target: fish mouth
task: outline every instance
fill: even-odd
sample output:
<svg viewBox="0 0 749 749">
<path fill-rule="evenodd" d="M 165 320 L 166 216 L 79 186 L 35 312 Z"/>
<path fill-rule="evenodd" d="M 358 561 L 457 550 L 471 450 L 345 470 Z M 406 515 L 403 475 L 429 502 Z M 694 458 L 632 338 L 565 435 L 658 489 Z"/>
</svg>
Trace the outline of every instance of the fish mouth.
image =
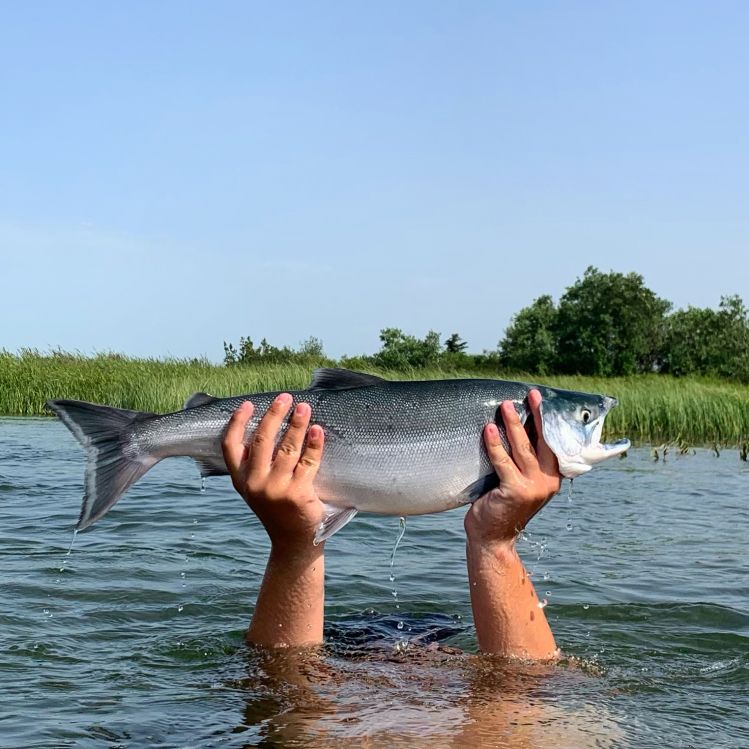
<svg viewBox="0 0 749 749">
<path fill-rule="evenodd" d="M 610 444 L 602 443 L 601 438 L 605 418 L 609 411 L 618 404 L 617 399 L 609 396 L 595 396 L 600 405 L 600 414 L 596 420 L 584 426 L 574 420 L 564 408 L 544 407 L 544 400 L 541 404 L 542 424 L 545 441 L 557 458 L 560 474 L 567 478 L 575 478 L 590 471 L 595 464 L 624 453 L 632 446 L 628 439 L 622 439 Z"/>
<path fill-rule="evenodd" d="M 593 464 L 600 462 L 609 458 L 618 456 L 624 453 L 630 449 L 631 443 L 629 439 L 624 438 L 612 443 L 599 443 L 588 446 L 581 452 L 581 456 L 586 463 Z"/>
</svg>

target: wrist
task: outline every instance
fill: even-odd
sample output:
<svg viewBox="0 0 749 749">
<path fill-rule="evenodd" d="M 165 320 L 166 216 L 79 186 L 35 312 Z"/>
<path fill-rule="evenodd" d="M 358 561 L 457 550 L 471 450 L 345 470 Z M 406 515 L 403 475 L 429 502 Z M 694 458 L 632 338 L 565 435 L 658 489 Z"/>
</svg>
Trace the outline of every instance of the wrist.
<svg viewBox="0 0 749 749">
<path fill-rule="evenodd" d="M 315 561 L 324 556 L 324 549 L 325 543 L 314 544 L 310 538 L 304 538 L 282 539 L 271 539 L 271 547 L 270 558 L 276 562 L 283 562 L 288 565 L 301 566 Z"/>
<path fill-rule="evenodd" d="M 505 528 L 499 529 L 495 527 L 488 527 L 482 524 L 474 518 L 470 512 L 469 512 L 465 519 L 464 525 L 468 547 L 480 548 L 497 553 L 514 553 L 517 533 L 508 534 Z"/>
<path fill-rule="evenodd" d="M 498 565 L 502 567 L 509 566 L 517 562 L 519 558 L 516 548 L 515 539 L 500 539 L 488 537 L 467 535 L 466 551 L 469 561 L 480 562 L 484 560 L 491 562 L 492 566 Z"/>
</svg>

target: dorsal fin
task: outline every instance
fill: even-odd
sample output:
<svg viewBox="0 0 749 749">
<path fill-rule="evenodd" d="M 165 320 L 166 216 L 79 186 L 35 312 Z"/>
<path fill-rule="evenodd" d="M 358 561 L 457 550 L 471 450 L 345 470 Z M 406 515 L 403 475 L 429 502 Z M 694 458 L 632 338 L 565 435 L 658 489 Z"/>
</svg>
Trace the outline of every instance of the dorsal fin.
<svg viewBox="0 0 749 749">
<path fill-rule="evenodd" d="M 186 400 L 183 408 L 186 409 L 198 407 L 215 401 L 219 399 L 203 392 L 197 392 L 193 394 Z"/>
<path fill-rule="evenodd" d="M 314 370 L 312 380 L 307 390 L 334 389 L 332 390 L 351 389 L 379 384 L 387 381 L 382 378 L 373 375 L 337 368 L 319 368 Z"/>
</svg>

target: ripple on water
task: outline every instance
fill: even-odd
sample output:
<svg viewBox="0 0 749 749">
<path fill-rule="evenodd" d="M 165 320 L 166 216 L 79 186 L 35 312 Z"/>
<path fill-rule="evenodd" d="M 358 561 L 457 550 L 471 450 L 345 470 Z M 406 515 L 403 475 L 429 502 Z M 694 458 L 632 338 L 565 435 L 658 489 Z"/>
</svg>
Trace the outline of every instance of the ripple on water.
<svg viewBox="0 0 749 749">
<path fill-rule="evenodd" d="M 313 653 L 262 654 L 244 645 L 243 636 L 262 577 L 268 548 L 266 537 L 225 479 L 210 480 L 203 496 L 192 465 L 166 460 L 90 531 L 80 534 L 69 558 L 65 556 L 80 504 L 83 466 L 79 450 L 54 421 L 0 421 L 0 573 L 3 693 L 1 744 L 17 747 L 184 746 L 412 746 L 605 747 L 735 747 L 746 726 L 749 629 L 745 549 L 738 536 L 745 520 L 746 466 L 700 453 L 686 460 L 652 463 L 647 452 L 632 450 L 627 460 L 602 465 L 575 484 L 574 502 L 553 500 L 535 520 L 520 550 L 547 604 L 546 610 L 567 660 L 558 665 L 524 664 L 477 656 L 466 577 L 462 511 L 411 518 L 393 564 L 400 609 L 394 609 L 389 557 L 399 528 L 397 518 L 358 517 L 326 547 L 326 646 Z"/>
</svg>

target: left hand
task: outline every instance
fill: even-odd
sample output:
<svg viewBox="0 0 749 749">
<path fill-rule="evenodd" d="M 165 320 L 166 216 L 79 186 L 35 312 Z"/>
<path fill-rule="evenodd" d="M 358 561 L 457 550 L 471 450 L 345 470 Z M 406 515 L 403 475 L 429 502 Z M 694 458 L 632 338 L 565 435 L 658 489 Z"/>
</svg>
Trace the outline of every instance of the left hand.
<svg viewBox="0 0 749 749">
<path fill-rule="evenodd" d="M 292 395 L 282 392 L 273 402 L 257 427 L 249 444 L 244 443 L 246 426 L 253 414 L 252 403 L 246 402 L 231 416 L 222 444 L 223 453 L 234 486 L 263 524 L 276 551 L 309 552 L 313 547 L 313 539 L 324 515 L 324 508 L 313 485 L 322 459 L 324 440 L 324 432 L 318 424 L 308 428 L 311 416 L 310 406 L 306 403 L 297 403 L 284 436 L 275 451 L 276 439 L 284 419 L 292 405 Z"/>
</svg>

